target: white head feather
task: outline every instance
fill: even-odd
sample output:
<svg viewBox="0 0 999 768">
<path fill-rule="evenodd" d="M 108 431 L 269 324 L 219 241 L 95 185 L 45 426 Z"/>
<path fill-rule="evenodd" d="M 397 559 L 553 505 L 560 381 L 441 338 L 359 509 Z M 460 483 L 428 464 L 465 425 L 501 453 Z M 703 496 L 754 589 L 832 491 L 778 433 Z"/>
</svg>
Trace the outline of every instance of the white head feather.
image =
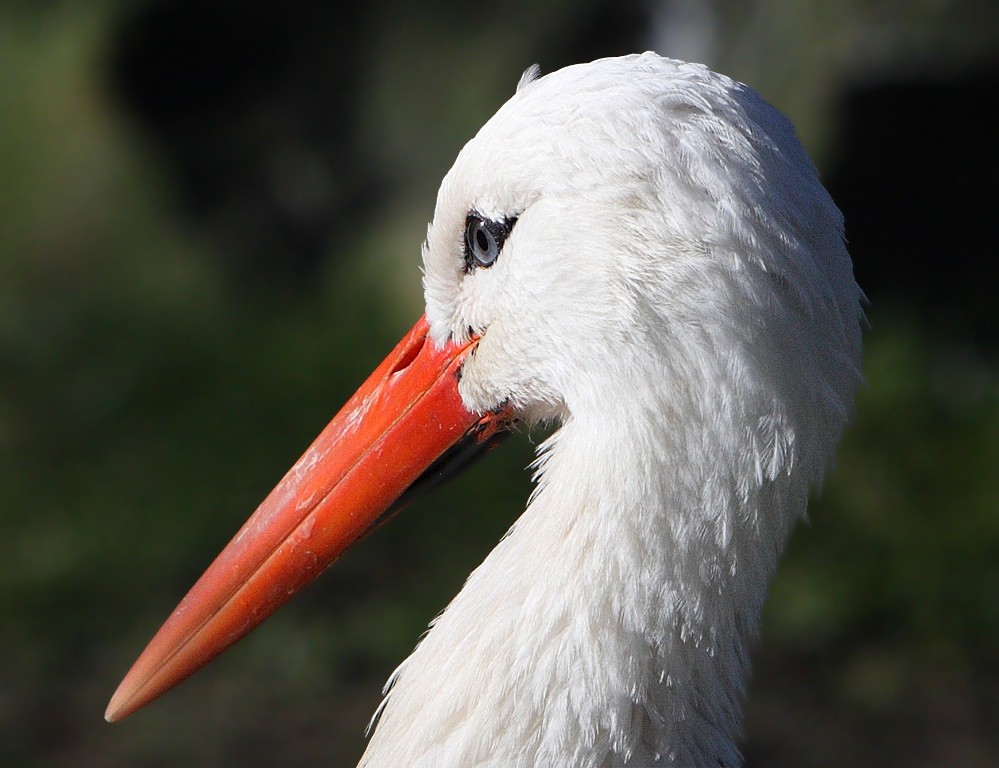
<svg viewBox="0 0 999 768">
<path fill-rule="evenodd" d="M 809 489 L 819 484 L 849 415 L 859 377 L 861 298 L 842 239 L 842 219 L 784 117 L 748 88 L 700 67 L 645 54 L 570 67 L 523 85 L 464 149 L 443 182 L 424 252 L 427 314 L 435 342 L 481 333 L 479 348 L 464 366 L 460 390 L 466 405 L 481 412 L 511 403 L 525 418 L 557 420 L 562 426 L 542 448 L 538 487 L 521 519 L 478 569 L 410 658 L 397 671 L 362 766 L 735 766 L 748 641 L 755 635 L 767 586 L 791 523 L 805 512 Z M 464 251 L 465 223 L 470 211 L 493 220 L 517 219 L 494 265 L 468 271 Z"/>
</svg>

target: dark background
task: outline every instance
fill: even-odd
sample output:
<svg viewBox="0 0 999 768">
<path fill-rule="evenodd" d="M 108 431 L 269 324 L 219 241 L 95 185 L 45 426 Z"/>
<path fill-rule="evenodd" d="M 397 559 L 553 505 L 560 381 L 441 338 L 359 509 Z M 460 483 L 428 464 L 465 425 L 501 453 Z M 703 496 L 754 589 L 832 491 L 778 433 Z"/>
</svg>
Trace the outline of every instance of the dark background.
<svg viewBox="0 0 999 768">
<path fill-rule="evenodd" d="M 354 765 L 382 682 L 522 508 L 530 488 L 531 435 L 519 435 L 470 473 L 385 526 L 239 646 L 146 710 L 113 727 L 101 720 L 107 700 L 134 657 L 216 552 L 420 311 L 419 249 L 439 181 L 461 146 L 512 92 L 522 70 L 536 61 L 546 72 L 572 62 L 648 49 L 701 61 L 753 86 L 790 116 L 844 214 L 858 280 L 869 297 L 864 389 L 833 475 L 792 538 L 768 602 L 748 700 L 744 751 L 749 766 L 989 766 L 999 764 L 999 363 L 996 221 L 999 8 L 994 3 L 803 0 L 460 2 L 256 0 L 38 1 L 0 2 L 0 764 L 13 766 Z"/>
</svg>

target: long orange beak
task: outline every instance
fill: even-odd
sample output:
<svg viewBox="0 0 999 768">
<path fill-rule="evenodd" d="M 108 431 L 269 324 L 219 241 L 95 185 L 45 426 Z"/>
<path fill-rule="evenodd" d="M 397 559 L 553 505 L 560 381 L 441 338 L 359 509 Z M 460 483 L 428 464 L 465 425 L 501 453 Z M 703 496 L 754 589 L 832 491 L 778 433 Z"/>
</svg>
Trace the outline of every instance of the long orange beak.
<svg viewBox="0 0 999 768">
<path fill-rule="evenodd" d="M 437 350 L 427 337 L 428 325 L 423 317 L 373 373 L 268 496 L 189 592 L 139 657 L 112 697 L 105 715 L 110 723 L 125 718 L 194 673 L 253 629 L 320 574 L 350 546 L 402 505 L 406 490 L 434 484 L 469 455 L 458 446 L 480 451 L 491 446 L 507 425 L 504 413 L 475 414 L 465 409 L 457 388 L 461 366 L 478 339 L 462 345 L 449 344 Z"/>
</svg>

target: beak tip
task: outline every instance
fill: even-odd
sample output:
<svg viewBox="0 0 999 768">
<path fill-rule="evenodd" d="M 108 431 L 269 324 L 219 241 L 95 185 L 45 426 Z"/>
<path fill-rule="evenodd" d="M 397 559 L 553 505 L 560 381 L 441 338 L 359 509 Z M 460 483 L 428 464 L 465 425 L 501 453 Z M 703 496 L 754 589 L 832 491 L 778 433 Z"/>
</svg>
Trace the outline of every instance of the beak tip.
<svg viewBox="0 0 999 768">
<path fill-rule="evenodd" d="M 116 691 L 115 695 L 111 698 L 104 715 L 105 720 L 109 723 L 115 723 L 126 717 L 129 713 L 124 711 L 124 703 L 119 693 L 121 691 Z"/>
<path fill-rule="evenodd" d="M 138 691 L 127 675 L 111 698 L 104 715 L 105 720 L 109 723 L 115 723 L 124 719 L 143 706 L 144 701 L 136 695 Z"/>
</svg>

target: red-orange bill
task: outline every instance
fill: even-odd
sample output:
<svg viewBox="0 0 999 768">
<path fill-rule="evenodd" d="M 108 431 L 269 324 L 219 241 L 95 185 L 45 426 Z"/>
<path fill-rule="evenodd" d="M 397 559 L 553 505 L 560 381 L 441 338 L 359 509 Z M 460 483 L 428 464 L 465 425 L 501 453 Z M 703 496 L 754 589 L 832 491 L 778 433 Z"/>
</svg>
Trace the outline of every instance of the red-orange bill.
<svg viewBox="0 0 999 768">
<path fill-rule="evenodd" d="M 474 414 L 464 407 L 457 386 L 462 363 L 478 341 L 436 348 L 427 338 L 428 324 L 422 317 L 325 429 L 269 495 L 185 597 L 139 657 L 112 697 L 105 716 L 111 723 L 124 718 L 185 679 L 236 642 L 319 575 L 354 542 L 377 525 L 403 493 L 415 484 L 426 484 L 446 469 L 440 466 L 442 456 L 451 454 L 463 437 L 480 447 L 489 446 L 506 425 L 504 414 Z"/>
</svg>

